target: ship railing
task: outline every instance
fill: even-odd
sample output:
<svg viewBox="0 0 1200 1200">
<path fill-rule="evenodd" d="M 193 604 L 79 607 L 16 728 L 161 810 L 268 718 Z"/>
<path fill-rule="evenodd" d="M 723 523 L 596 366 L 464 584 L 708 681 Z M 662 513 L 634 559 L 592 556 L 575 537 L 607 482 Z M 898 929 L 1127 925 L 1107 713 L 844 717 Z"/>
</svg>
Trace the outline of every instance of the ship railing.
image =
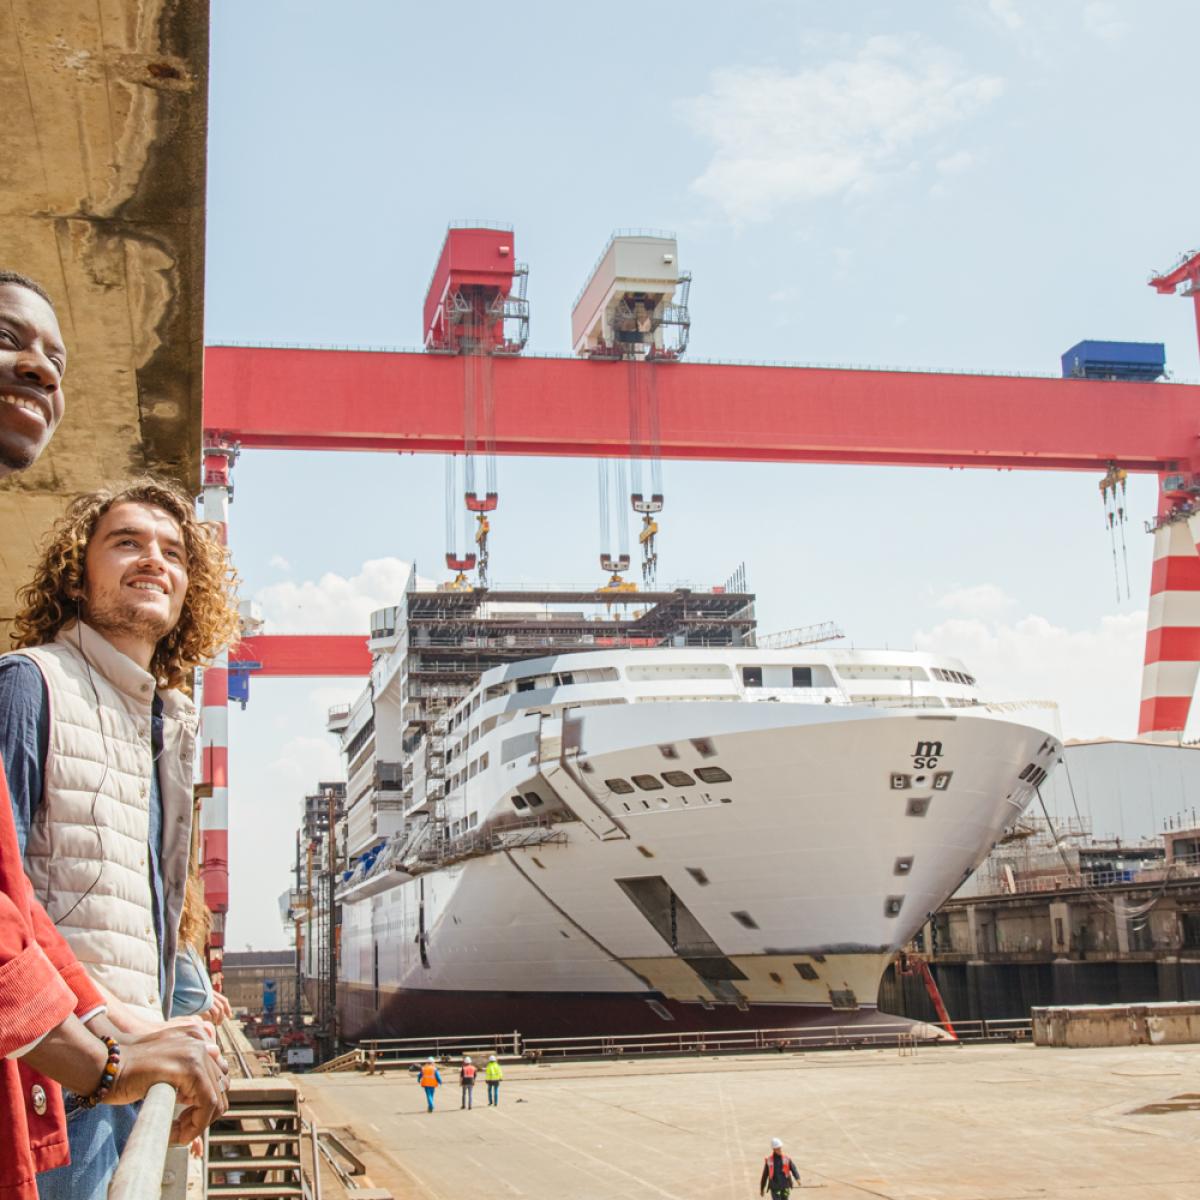
<svg viewBox="0 0 1200 1200">
<path fill-rule="evenodd" d="M 357 1044 L 368 1062 L 373 1062 L 376 1069 L 419 1062 L 431 1057 L 437 1060 L 444 1060 L 466 1054 L 512 1058 L 521 1057 L 522 1038 L 518 1030 L 507 1033 L 460 1035 L 416 1038 L 396 1038 L 364 1039 Z"/>
<path fill-rule="evenodd" d="M 176 1097 L 175 1087 L 161 1082 L 152 1085 L 141 1103 L 136 1121 L 120 1157 L 108 1190 L 109 1200 L 157 1200 L 161 1197 L 183 1197 L 187 1174 L 186 1169 L 172 1172 L 168 1180 L 166 1168 Z"/>
<path fill-rule="evenodd" d="M 395 1038 L 364 1039 L 358 1047 L 379 1070 L 389 1066 L 407 1066 L 431 1057 L 444 1061 L 466 1054 L 495 1054 L 498 1058 L 531 1060 L 723 1053 L 778 1052 L 961 1043 L 1029 1041 L 1033 1033 L 1030 1018 L 952 1020 L 952 1033 L 937 1024 L 903 1020 L 796 1028 L 792 1027 L 560 1037 L 525 1037 L 515 1030 L 511 1033 L 399 1039 Z"/>
<path fill-rule="evenodd" d="M 975 900 L 998 896 L 1136 886 L 1200 877 L 1200 854 L 1174 856 L 1171 860 L 1162 859 L 1142 866 L 1115 867 L 1104 870 L 1091 869 L 1016 877 L 1011 882 L 1005 878 L 988 878 L 980 880 L 980 886 L 995 890 L 974 892 L 969 898 Z"/>
</svg>

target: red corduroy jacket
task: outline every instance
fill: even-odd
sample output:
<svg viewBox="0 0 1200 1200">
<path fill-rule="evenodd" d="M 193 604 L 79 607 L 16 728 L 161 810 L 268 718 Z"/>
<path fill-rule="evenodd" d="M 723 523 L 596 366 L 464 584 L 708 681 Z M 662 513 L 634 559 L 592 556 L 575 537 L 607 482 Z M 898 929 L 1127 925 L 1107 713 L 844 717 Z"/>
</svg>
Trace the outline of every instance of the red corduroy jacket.
<svg viewBox="0 0 1200 1200">
<path fill-rule="evenodd" d="M 6 781 L 0 763 L 0 1200 L 37 1200 L 35 1173 L 66 1164 L 69 1158 L 62 1094 L 59 1085 L 6 1056 L 43 1036 L 73 1013 L 82 1016 L 102 1006 L 104 1000 L 34 895 L 23 869 Z"/>
</svg>

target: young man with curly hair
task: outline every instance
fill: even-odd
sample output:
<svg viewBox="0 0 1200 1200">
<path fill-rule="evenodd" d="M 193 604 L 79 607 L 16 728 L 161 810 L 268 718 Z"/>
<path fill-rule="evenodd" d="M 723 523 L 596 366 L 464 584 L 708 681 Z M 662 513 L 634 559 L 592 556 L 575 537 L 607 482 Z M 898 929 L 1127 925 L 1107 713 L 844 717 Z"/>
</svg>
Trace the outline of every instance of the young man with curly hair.
<svg viewBox="0 0 1200 1200">
<path fill-rule="evenodd" d="M 176 1138 L 187 1141 L 225 1110 L 226 1066 L 198 1022 L 176 1022 L 134 1039 L 123 1035 L 108 1018 L 104 999 L 34 894 L 23 868 L 20 845 L 10 806 L 3 766 L 18 759 L 23 729 L 6 696 L 0 699 L 0 930 L 0 1174 L 0 1199 L 37 1200 L 36 1175 L 69 1162 L 62 1086 L 83 1097 L 98 1094 L 111 1054 L 102 1037 L 122 1038 L 119 1063 L 104 1103 L 127 1105 L 145 1095 L 151 1084 L 161 1081 L 174 1085 L 184 1110 L 177 1122 Z M 0 269 L 0 482 L 33 464 L 52 438 L 66 408 L 62 382 L 67 355 L 52 303 L 44 288 L 21 273 Z M 6 667 L 7 685 L 20 679 Z"/>
</svg>

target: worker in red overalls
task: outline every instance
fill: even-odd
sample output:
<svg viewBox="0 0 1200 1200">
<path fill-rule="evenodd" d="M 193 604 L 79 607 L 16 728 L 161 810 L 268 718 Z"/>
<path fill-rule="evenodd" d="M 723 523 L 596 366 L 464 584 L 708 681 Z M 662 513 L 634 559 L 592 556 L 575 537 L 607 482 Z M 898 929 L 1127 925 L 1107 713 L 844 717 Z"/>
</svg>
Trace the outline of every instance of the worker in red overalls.
<svg viewBox="0 0 1200 1200">
<path fill-rule="evenodd" d="M 473 1106 L 473 1088 L 476 1076 L 476 1068 L 470 1056 L 464 1055 L 460 1070 L 460 1079 L 462 1099 L 461 1108 L 470 1110 Z"/>
<path fill-rule="evenodd" d="M 760 1197 L 769 1188 L 773 1198 L 788 1197 L 794 1183 L 799 1184 L 799 1175 L 792 1160 L 783 1153 L 781 1139 L 773 1138 L 771 1142 L 772 1152 L 765 1160 L 760 1182 Z"/>
<path fill-rule="evenodd" d="M 442 1083 L 441 1078 L 436 1066 L 434 1058 L 429 1057 L 420 1069 L 419 1078 L 419 1084 L 423 1088 L 427 1102 L 427 1111 L 431 1114 L 434 1110 L 434 1100 L 436 1089 Z"/>
</svg>

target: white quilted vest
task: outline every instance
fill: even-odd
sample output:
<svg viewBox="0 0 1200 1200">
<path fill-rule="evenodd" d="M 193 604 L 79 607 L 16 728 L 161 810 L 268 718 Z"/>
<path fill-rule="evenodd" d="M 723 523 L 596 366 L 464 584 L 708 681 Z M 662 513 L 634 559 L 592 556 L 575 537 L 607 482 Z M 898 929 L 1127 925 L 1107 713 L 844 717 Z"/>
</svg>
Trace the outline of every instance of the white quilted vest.
<svg viewBox="0 0 1200 1200">
<path fill-rule="evenodd" d="M 47 685 L 50 708 L 50 733 L 43 796 L 28 837 L 25 864 L 36 893 L 93 979 L 148 1018 L 161 1019 L 173 986 L 174 959 L 187 870 L 191 824 L 195 710 L 180 690 L 163 691 L 163 751 L 157 764 L 163 805 L 162 869 L 165 915 L 166 998 L 159 991 L 157 943 L 154 930 L 148 849 L 150 784 L 152 769 L 151 706 L 155 691 L 154 678 L 84 623 L 71 622 L 50 645 L 16 651 L 36 662 Z"/>
</svg>

